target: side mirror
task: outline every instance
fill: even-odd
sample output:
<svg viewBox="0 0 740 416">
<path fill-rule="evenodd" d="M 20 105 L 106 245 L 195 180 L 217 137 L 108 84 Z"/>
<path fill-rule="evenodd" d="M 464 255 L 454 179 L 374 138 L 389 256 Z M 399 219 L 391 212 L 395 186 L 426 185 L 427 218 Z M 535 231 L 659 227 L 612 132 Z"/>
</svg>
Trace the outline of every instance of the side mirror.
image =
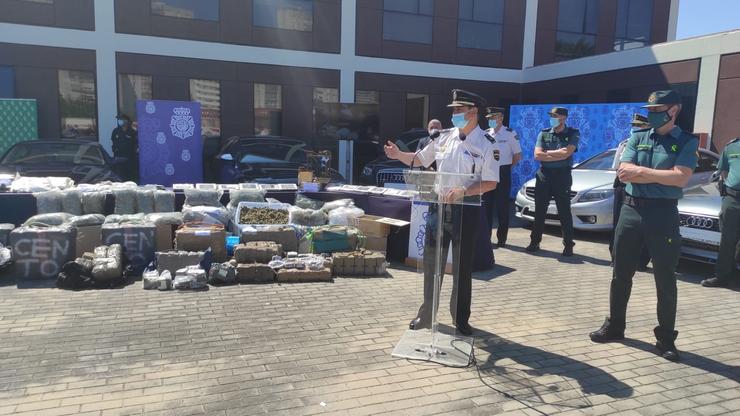
<svg viewBox="0 0 740 416">
<path fill-rule="evenodd" d="M 721 172 L 718 170 L 716 171 L 714 171 L 711 176 L 711 182 L 717 182 L 720 180 L 721 176 Z"/>
<path fill-rule="evenodd" d="M 218 156 L 219 159 L 225 161 L 233 161 L 234 159 L 233 155 L 229 153 L 225 153 Z"/>
</svg>

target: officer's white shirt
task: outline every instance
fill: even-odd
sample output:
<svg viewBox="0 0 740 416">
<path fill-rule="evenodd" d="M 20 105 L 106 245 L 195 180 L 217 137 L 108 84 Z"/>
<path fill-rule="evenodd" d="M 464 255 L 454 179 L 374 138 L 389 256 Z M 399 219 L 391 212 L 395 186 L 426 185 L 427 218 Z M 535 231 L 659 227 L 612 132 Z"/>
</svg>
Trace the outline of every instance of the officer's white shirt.
<svg viewBox="0 0 740 416">
<path fill-rule="evenodd" d="M 487 130 L 487 133 L 493 137 L 499 146 L 500 154 L 500 158 L 499 162 L 501 166 L 513 164 L 513 155 L 517 154 L 522 152 L 520 144 L 516 133 L 507 127 L 502 125 L 497 133 L 493 128 Z"/>
<path fill-rule="evenodd" d="M 473 173 L 479 176 L 481 181 L 499 181 L 499 162 L 494 157 L 494 151 L 498 150 L 497 146 L 486 138 L 483 130 L 476 126 L 466 137 L 464 141 L 460 139 L 460 129 L 454 128 L 442 132 L 439 137 L 430 143 L 418 153 L 418 159 L 426 168 L 436 161 L 438 172 L 449 173 L 461 173 L 466 174 Z"/>
</svg>

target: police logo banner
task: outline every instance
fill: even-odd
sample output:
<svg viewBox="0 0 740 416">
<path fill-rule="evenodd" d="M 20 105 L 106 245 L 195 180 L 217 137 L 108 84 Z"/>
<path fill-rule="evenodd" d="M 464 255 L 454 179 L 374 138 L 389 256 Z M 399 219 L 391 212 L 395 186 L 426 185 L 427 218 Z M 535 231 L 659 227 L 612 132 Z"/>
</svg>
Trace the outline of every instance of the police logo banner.
<svg viewBox="0 0 740 416">
<path fill-rule="evenodd" d="M 195 183 L 203 181 L 201 121 L 201 107 L 199 102 L 160 101 L 147 101 L 139 100 L 137 104 L 140 170 L 140 184 L 159 184 L 170 187 L 173 183 Z"/>
<path fill-rule="evenodd" d="M 631 121 L 634 113 L 645 114 L 646 110 L 640 108 L 644 103 L 619 103 L 617 104 L 553 104 L 531 105 L 515 105 L 510 107 L 510 128 L 517 132 L 522 150 L 522 160 L 512 170 L 512 188 L 510 197 L 514 197 L 524 183 L 533 178 L 539 166 L 539 162 L 534 160 L 534 147 L 540 131 L 549 127 L 549 117 L 547 113 L 554 107 L 565 107 L 569 109 L 569 116 L 566 121 L 566 125 L 580 131 L 580 137 L 577 151 L 573 156 L 574 163 L 581 162 L 597 154 L 612 148 L 616 148 L 621 141 L 627 139 L 631 133 Z"/>
</svg>

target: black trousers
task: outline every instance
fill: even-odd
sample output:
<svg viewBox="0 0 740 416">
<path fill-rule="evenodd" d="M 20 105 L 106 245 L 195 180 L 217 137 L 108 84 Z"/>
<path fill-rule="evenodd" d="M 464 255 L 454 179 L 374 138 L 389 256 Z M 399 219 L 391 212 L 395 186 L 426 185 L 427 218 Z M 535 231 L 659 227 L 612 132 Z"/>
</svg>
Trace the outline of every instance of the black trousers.
<svg viewBox="0 0 740 416">
<path fill-rule="evenodd" d="M 612 261 L 614 261 L 614 250 L 613 250 L 617 224 L 618 223 L 622 207 L 626 193 L 624 185 L 614 187 L 613 221 L 613 225 L 612 234 L 609 245 L 609 249 Z M 638 267 L 646 268 L 650 261 L 650 254 L 646 245 L 643 245 L 639 258 Z"/>
<path fill-rule="evenodd" d="M 511 165 L 502 165 L 500 168 L 500 179 L 496 189 L 483 194 L 484 203 L 487 208 L 485 213 L 490 227 L 493 224 L 494 210 L 496 211 L 498 223 L 496 235 L 497 234 L 497 243 L 505 243 L 507 240 L 510 221 L 510 207 L 511 177 Z"/>
<path fill-rule="evenodd" d="M 537 172 L 536 176 L 535 197 L 535 220 L 530 237 L 532 242 L 538 243 L 541 241 L 544 230 L 546 213 L 551 199 L 555 200 L 562 231 L 564 245 L 574 245 L 574 236 L 573 225 L 570 202 L 570 191 L 572 184 L 571 168 L 567 167 L 552 169 L 540 168 Z"/>
<path fill-rule="evenodd" d="M 433 296 L 434 292 L 434 278 L 437 254 L 436 247 L 438 222 L 442 221 L 441 249 L 442 269 L 443 275 L 449 248 L 450 242 L 452 246 L 453 276 L 453 288 L 450 303 L 450 309 L 453 320 L 456 325 L 467 324 L 470 316 L 472 283 L 472 268 L 474 248 L 478 230 L 479 207 L 464 205 L 444 205 L 442 209 L 442 218 L 439 217 L 437 204 L 431 204 L 426 226 L 423 261 L 424 273 L 424 301 L 416 315 L 426 322 L 431 320 Z"/>
</svg>

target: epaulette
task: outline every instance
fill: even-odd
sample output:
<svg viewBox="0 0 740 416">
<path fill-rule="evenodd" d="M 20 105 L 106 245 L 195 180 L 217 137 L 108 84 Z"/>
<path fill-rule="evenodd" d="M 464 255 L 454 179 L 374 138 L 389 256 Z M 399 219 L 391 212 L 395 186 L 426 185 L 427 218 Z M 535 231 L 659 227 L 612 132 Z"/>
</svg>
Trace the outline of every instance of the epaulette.
<svg viewBox="0 0 740 416">
<path fill-rule="evenodd" d="M 496 142 L 495 138 L 490 135 L 491 134 L 485 133 L 484 134 L 484 135 L 489 142 L 493 144 L 496 143 Z"/>
<path fill-rule="evenodd" d="M 546 132 L 551 130 L 551 128 L 549 127 L 547 128 L 545 128 L 541 130 L 542 132 Z"/>
<path fill-rule="evenodd" d="M 506 130 L 513 133 L 513 131 L 510 127 L 506 127 Z"/>
</svg>

